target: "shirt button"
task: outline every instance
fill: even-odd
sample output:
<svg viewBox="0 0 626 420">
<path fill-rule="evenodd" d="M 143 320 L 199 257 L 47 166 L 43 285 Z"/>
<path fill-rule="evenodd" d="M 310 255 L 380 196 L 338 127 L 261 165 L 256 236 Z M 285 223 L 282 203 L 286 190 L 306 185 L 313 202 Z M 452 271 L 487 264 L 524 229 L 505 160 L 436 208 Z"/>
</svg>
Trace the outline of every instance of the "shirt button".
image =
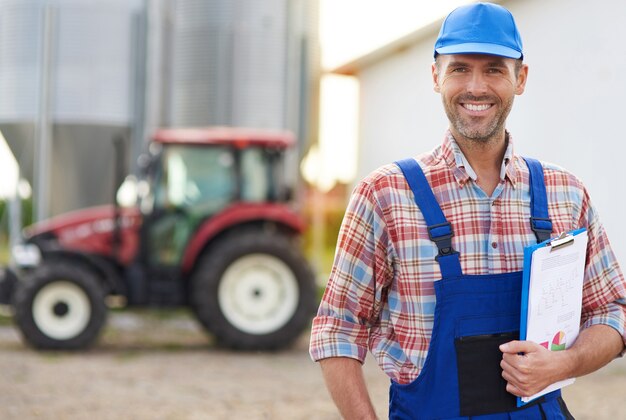
<svg viewBox="0 0 626 420">
<path fill-rule="evenodd" d="M 492 242 L 491 245 L 493 249 L 494 247 L 494 249 L 498 247 L 498 244 L 496 242 Z"/>
</svg>

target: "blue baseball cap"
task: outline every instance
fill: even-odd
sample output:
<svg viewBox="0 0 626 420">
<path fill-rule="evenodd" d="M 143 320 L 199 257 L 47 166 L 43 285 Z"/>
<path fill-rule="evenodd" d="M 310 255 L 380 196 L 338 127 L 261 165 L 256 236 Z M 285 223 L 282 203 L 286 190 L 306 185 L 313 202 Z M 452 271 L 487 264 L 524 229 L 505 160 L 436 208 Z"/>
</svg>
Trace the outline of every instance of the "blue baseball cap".
<svg viewBox="0 0 626 420">
<path fill-rule="evenodd" d="M 490 3 L 476 3 L 459 7 L 451 12 L 444 21 L 435 45 L 435 57 L 439 54 L 487 54 L 516 59 L 523 58 L 522 41 L 512 14 L 502 6 Z"/>
</svg>

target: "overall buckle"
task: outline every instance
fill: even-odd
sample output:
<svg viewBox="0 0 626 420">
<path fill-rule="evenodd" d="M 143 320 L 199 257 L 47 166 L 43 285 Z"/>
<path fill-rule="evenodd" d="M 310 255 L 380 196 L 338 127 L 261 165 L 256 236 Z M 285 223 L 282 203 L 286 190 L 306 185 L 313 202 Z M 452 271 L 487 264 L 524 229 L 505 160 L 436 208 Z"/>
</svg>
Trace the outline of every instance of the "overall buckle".
<svg viewBox="0 0 626 420">
<path fill-rule="evenodd" d="M 530 219 L 531 223 L 531 228 L 535 234 L 538 240 L 538 242 L 542 242 L 550 238 L 550 236 L 552 233 L 553 226 L 550 218 L 532 217 L 531 215 Z"/>
<path fill-rule="evenodd" d="M 454 235 L 450 222 L 446 222 L 441 224 L 431 225 L 427 227 L 430 240 L 435 242 L 439 252 L 437 257 L 449 255 L 456 253 L 452 247 L 452 243 L 451 239 Z"/>
</svg>

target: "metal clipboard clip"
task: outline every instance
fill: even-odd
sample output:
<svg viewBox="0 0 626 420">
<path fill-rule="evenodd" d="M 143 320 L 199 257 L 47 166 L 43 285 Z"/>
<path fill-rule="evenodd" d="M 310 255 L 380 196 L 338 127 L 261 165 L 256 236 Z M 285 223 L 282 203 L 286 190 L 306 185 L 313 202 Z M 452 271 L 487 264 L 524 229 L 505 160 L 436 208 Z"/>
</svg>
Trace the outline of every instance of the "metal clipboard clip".
<svg viewBox="0 0 626 420">
<path fill-rule="evenodd" d="M 562 232 L 558 237 L 554 239 L 550 242 L 551 252 L 557 249 L 565 247 L 574 243 L 574 235 L 569 234 L 565 232 Z"/>
</svg>

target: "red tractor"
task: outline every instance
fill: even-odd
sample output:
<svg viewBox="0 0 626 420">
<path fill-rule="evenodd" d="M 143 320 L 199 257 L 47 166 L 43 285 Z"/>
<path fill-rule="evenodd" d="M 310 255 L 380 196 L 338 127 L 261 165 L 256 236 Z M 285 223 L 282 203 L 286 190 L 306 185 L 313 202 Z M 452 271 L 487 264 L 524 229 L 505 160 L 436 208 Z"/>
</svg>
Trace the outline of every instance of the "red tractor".
<svg viewBox="0 0 626 420">
<path fill-rule="evenodd" d="M 44 349 L 80 349 L 94 342 L 105 322 L 108 296 L 119 296 L 130 306 L 190 306 L 201 323 L 222 345 L 240 349 L 278 349 L 291 343 L 307 325 L 317 303 L 314 277 L 297 243 L 305 225 L 289 204 L 291 195 L 285 179 L 285 153 L 295 143 L 291 134 L 282 132 L 226 128 L 166 129 L 158 131 L 150 144 L 149 153 L 139 158 L 143 173 L 136 185 L 137 205 L 133 207 L 103 206 L 68 213 L 25 229 L 24 243 L 15 249 L 13 270 L 7 269 L 0 283 L 0 302 L 13 305 L 14 319 L 25 340 L 34 347 Z"/>
</svg>

